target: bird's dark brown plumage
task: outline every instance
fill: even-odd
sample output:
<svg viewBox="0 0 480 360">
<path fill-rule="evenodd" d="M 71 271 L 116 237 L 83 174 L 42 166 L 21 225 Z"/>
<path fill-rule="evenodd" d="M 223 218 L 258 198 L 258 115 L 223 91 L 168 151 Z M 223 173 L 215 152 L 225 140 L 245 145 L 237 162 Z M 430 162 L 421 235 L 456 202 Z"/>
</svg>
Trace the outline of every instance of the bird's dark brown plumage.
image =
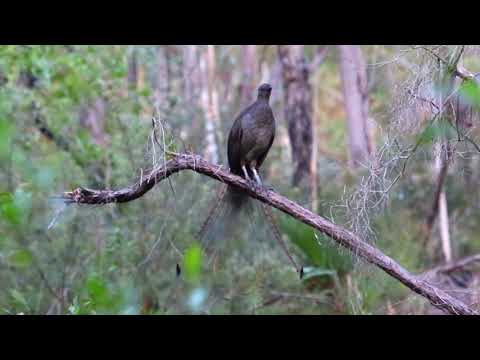
<svg viewBox="0 0 480 360">
<path fill-rule="evenodd" d="M 258 185 L 262 184 L 257 170 L 258 170 L 264 161 L 272 145 L 275 135 L 275 121 L 272 110 L 269 104 L 270 93 L 272 88 L 269 84 L 262 84 L 258 89 L 258 96 L 256 101 L 251 105 L 241 112 L 235 120 L 230 131 L 228 139 L 228 161 L 231 172 L 248 179 L 254 178 Z M 238 212 L 248 200 L 249 196 L 242 191 L 231 186 L 227 186 L 227 191 L 222 194 L 217 204 L 210 213 L 205 221 L 199 234 L 200 239 L 203 236 L 215 211 L 218 207 L 224 196 L 226 196 L 226 201 L 232 205 L 233 212 L 227 218 L 226 229 L 237 224 L 236 216 Z M 295 268 L 300 274 L 301 279 L 303 276 L 303 268 L 299 269 L 291 256 L 282 240 L 277 229 L 275 236 Z M 264 208 L 264 213 L 275 232 L 276 226 L 270 209 Z"/>
<path fill-rule="evenodd" d="M 242 166 L 245 166 L 249 176 L 253 176 L 252 169 L 258 170 L 264 161 L 272 145 L 275 134 L 275 121 L 272 110 L 269 104 L 269 99 L 271 91 L 271 86 L 267 84 L 263 84 L 258 89 L 258 96 L 255 102 L 240 113 L 240 114 L 235 120 L 228 137 L 228 161 L 231 172 L 244 177 Z"/>
<path fill-rule="evenodd" d="M 261 185 L 261 181 L 257 171 L 264 161 L 272 145 L 275 134 L 275 121 L 272 110 L 269 104 L 271 89 L 270 84 L 262 84 L 258 89 L 258 93 L 257 100 L 238 115 L 233 124 L 228 137 L 228 161 L 231 172 L 250 180 L 255 179 L 257 184 Z M 248 200 L 248 196 L 241 191 L 229 186 L 227 193 L 227 200 L 233 207 L 234 211 L 239 210 Z"/>
</svg>

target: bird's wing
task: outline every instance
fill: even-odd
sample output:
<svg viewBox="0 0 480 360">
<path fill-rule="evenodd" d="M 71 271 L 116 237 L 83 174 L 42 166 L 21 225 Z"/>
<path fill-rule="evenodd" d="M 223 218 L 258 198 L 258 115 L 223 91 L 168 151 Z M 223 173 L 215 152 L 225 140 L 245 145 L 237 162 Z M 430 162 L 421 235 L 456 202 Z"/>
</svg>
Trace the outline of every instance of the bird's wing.
<svg viewBox="0 0 480 360">
<path fill-rule="evenodd" d="M 243 175 L 241 168 L 242 146 L 242 138 L 243 134 L 242 125 L 242 120 L 246 117 L 251 117 L 250 111 L 254 108 L 255 104 L 254 102 L 253 104 L 244 109 L 236 118 L 233 124 L 228 137 L 227 151 L 229 167 L 231 172 L 239 175 Z"/>
<path fill-rule="evenodd" d="M 241 143 L 242 137 L 241 116 L 239 116 L 234 122 L 229 134 L 228 139 L 227 151 L 228 157 L 228 161 L 231 172 L 240 175 L 241 173 Z"/>
<path fill-rule="evenodd" d="M 259 157 L 257 163 L 257 168 L 259 168 L 261 166 L 265 159 L 273 143 L 275 136 L 275 120 L 273 114 L 270 109 L 270 115 L 272 118 L 273 122 L 273 126 L 270 139 L 268 145 L 265 150 Z"/>
<path fill-rule="evenodd" d="M 274 140 L 275 134 L 273 131 L 268 145 L 268 146 L 265 150 L 260 156 L 257 162 L 257 168 L 261 168 L 260 167 L 265 159 L 272 145 Z"/>
</svg>

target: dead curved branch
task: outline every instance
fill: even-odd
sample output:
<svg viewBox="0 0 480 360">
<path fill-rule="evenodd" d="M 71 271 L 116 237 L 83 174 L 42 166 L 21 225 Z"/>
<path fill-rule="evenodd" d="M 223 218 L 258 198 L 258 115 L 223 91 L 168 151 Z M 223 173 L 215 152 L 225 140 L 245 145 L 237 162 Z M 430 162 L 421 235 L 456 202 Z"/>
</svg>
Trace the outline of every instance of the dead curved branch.
<svg viewBox="0 0 480 360">
<path fill-rule="evenodd" d="M 358 256 L 378 267 L 402 283 L 413 291 L 426 298 L 436 307 L 450 314 L 471 315 L 478 314 L 475 310 L 442 290 L 432 285 L 420 277 L 410 273 L 395 261 L 373 246 L 365 242 L 352 232 L 340 226 L 335 224 L 271 190 L 251 188 L 244 179 L 207 162 L 200 155 L 190 154 L 178 154 L 166 162 L 163 166 L 159 166 L 151 170 L 148 174 L 144 174 L 134 185 L 118 190 L 94 190 L 80 187 L 70 192 L 64 193 L 63 197 L 67 202 L 82 204 L 104 204 L 116 202 L 120 203 L 132 201 L 142 196 L 151 189 L 159 182 L 178 172 L 185 170 L 191 170 L 241 189 L 250 196 L 268 205 L 276 208 L 323 233 Z"/>
</svg>

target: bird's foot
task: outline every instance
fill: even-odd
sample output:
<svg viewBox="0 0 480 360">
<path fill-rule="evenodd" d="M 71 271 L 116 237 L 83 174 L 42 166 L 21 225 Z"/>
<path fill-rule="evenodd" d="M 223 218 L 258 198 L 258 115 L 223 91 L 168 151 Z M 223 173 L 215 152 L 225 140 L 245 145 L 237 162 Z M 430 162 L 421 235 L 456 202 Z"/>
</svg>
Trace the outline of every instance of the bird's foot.
<svg viewBox="0 0 480 360">
<path fill-rule="evenodd" d="M 263 184 L 264 189 L 268 190 L 269 191 L 275 191 L 275 188 L 271 185 L 267 184 Z"/>
<path fill-rule="evenodd" d="M 257 183 L 255 180 L 249 179 L 246 181 L 248 182 L 250 187 L 254 190 L 256 191 L 260 191 L 263 187 L 262 185 Z"/>
</svg>

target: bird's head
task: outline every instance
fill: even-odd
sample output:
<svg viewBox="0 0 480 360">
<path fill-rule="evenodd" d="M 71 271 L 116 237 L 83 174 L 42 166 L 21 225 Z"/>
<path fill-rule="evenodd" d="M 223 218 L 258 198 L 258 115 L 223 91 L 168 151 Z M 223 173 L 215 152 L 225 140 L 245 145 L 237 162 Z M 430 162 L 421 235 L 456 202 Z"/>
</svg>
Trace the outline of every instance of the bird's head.
<svg viewBox="0 0 480 360">
<path fill-rule="evenodd" d="M 269 100 L 272 88 L 271 85 L 265 83 L 265 84 L 260 85 L 260 86 L 258 89 L 258 99 L 264 99 L 268 101 Z"/>
</svg>

